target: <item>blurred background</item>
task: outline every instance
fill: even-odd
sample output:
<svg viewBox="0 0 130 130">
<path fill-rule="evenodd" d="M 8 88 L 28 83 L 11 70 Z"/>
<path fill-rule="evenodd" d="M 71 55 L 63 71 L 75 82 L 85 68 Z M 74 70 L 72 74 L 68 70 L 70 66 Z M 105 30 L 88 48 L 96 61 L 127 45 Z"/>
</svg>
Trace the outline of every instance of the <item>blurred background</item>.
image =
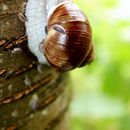
<svg viewBox="0 0 130 130">
<path fill-rule="evenodd" d="M 75 3 L 77 3 L 81 9 L 85 12 L 88 17 L 92 27 L 93 31 L 93 39 L 95 46 L 96 59 L 92 64 L 83 68 L 77 69 L 70 73 L 71 77 L 71 84 L 74 90 L 73 101 L 71 105 L 71 130 L 130 130 L 130 0 L 75 0 Z"/>
</svg>

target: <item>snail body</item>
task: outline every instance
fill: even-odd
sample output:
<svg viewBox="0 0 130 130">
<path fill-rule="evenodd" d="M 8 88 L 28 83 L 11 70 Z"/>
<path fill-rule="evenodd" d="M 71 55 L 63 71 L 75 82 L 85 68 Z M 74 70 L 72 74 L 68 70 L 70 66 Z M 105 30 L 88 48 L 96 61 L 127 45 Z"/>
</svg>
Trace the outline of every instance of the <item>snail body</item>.
<svg viewBox="0 0 130 130">
<path fill-rule="evenodd" d="M 92 35 L 91 28 L 88 20 L 84 13 L 78 8 L 78 6 L 71 1 L 67 0 L 64 2 L 56 3 L 59 0 L 54 0 L 51 5 L 49 2 L 52 2 L 50 0 L 46 1 L 47 0 L 28 0 L 27 6 L 26 9 L 26 16 L 27 18 L 26 27 L 28 39 L 28 44 L 29 48 L 32 52 L 37 57 L 39 62 L 43 64 L 49 63 L 50 65 L 58 71 L 64 72 L 65 71 L 71 70 L 78 67 L 81 67 L 92 62 L 93 60 L 93 52 Z M 47 3 L 45 3 L 48 2 L 49 7 L 47 8 Z M 54 7 L 51 10 L 50 7 Z M 43 9 L 46 9 L 46 11 L 43 11 Z M 35 8 L 35 11 L 31 11 L 34 10 Z"/>
<path fill-rule="evenodd" d="M 93 50 L 92 37 L 91 28 L 86 16 L 85 15 L 77 6 L 77 5 L 70 1 L 68 1 L 60 4 L 56 7 L 50 15 L 48 20 L 47 31 L 48 32 L 43 44 L 43 51 L 46 58 L 50 65 L 59 71 L 66 71 L 74 69 L 74 68 L 83 66 L 90 63 L 93 59 Z"/>
</svg>

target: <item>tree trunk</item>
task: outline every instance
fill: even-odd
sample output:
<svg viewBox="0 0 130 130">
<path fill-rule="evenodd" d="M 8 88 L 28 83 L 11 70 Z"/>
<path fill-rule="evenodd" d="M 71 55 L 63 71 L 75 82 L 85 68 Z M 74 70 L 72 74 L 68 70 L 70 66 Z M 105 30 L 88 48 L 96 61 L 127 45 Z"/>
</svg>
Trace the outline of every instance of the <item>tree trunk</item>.
<svg viewBox="0 0 130 130">
<path fill-rule="evenodd" d="M 14 129 L 21 130 L 67 130 L 67 126 L 66 122 L 67 118 L 66 110 L 67 111 L 71 95 L 71 91 L 67 84 L 68 82 L 67 74 L 61 74 L 55 71 L 46 65 L 42 65 L 38 64 L 37 58 L 28 50 L 26 37 L 25 34 L 25 24 L 18 18 L 18 13 L 23 13 L 26 5 L 27 0 L 0 0 L 0 130 L 16 130 Z"/>
</svg>

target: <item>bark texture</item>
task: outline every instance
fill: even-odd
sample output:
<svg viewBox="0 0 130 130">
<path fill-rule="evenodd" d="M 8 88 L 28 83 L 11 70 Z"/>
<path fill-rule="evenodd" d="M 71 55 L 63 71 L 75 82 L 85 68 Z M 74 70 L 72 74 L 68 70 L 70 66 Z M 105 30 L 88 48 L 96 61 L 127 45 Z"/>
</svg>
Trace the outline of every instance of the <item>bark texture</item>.
<svg viewBox="0 0 130 130">
<path fill-rule="evenodd" d="M 71 92 L 68 86 L 68 81 L 67 74 L 61 74 L 55 71 L 49 67 L 45 65 L 40 65 L 37 60 L 35 56 L 28 50 L 26 37 L 25 34 L 25 27 L 24 22 L 21 21 L 18 16 L 18 13 L 23 13 L 26 5 L 27 0 L 0 0 L 0 130 L 16 130 L 14 129 L 21 130 L 67 130 L 67 124 L 66 126 L 67 117 L 66 111 L 67 111 L 71 95 Z"/>
</svg>

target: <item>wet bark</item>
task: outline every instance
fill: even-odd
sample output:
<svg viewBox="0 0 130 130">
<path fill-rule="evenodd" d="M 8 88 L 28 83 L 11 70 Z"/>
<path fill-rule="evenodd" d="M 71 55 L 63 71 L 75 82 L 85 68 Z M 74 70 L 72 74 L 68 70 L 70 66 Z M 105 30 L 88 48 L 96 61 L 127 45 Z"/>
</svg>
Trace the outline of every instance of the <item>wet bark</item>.
<svg viewBox="0 0 130 130">
<path fill-rule="evenodd" d="M 26 5 L 26 0 L 0 0 L 0 130 L 16 130 L 14 129 L 21 130 L 67 130 L 67 126 L 66 121 L 68 120 L 66 114 L 67 116 L 67 111 L 69 104 L 71 93 L 70 89 L 68 86 L 68 74 L 61 74 L 46 65 L 40 65 L 37 60 L 37 59 L 28 49 L 27 44 L 27 40 L 25 34 L 25 27 L 24 22 L 21 21 L 18 16 L 18 13 L 23 13 Z"/>
</svg>

